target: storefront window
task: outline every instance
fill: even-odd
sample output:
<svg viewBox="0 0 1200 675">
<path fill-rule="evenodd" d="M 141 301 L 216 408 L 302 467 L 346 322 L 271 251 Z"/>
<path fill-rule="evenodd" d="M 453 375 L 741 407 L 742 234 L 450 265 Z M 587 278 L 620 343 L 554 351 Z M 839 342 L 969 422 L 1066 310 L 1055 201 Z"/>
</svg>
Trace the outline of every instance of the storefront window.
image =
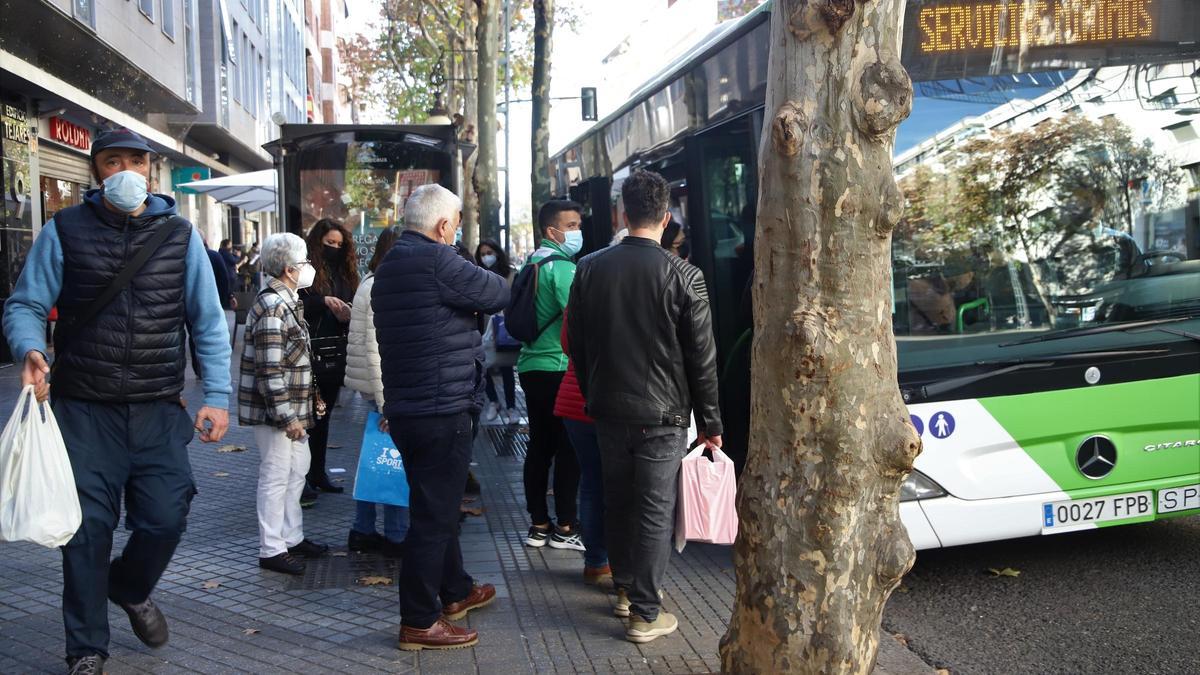
<svg viewBox="0 0 1200 675">
<path fill-rule="evenodd" d="M 40 180 L 42 203 L 42 210 L 44 222 L 48 222 L 59 210 L 82 203 L 87 186 L 68 181 L 42 176 Z"/>
</svg>

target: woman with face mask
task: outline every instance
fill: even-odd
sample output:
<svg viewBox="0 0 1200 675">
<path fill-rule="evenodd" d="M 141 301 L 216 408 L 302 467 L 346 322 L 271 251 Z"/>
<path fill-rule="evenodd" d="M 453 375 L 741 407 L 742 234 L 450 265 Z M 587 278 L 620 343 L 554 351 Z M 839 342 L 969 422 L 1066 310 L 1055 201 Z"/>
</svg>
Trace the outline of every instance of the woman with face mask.
<svg viewBox="0 0 1200 675">
<path fill-rule="evenodd" d="M 312 285 L 317 271 L 306 257 L 307 245 L 295 234 L 283 233 L 268 236 L 262 250 L 263 269 L 270 277 L 248 312 L 239 384 L 239 423 L 252 428 L 261 458 L 257 502 L 260 539 L 259 566 L 265 569 L 292 575 L 303 574 L 305 566 L 301 558 L 322 557 L 329 548 L 303 538 L 300 498 L 310 461 L 308 431 L 327 410 L 314 385 L 307 323 L 302 319 L 298 292 Z"/>
<path fill-rule="evenodd" d="M 314 356 L 314 379 L 321 396 L 329 405 L 330 413 L 321 418 L 311 431 L 310 448 L 312 458 L 304 502 L 314 501 L 318 492 L 341 493 L 345 488 L 333 485 L 326 472 L 326 456 L 330 418 L 345 378 L 347 340 L 351 315 L 351 305 L 359 284 L 356 249 L 351 233 L 338 222 L 323 218 L 314 224 L 307 237 L 308 257 L 315 271 L 312 285 L 300 292 L 305 317 L 311 329 L 311 344 Z"/>
<path fill-rule="evenodd" d="M 520 347 L 519 343 L 497 335 L 498 321 L 493 317 L 489 317 L 483 339 L 487 370 L 485 381 L 485 391 L 489 401 L 482 415 L 484 424 L 502 423 L 507 424 L 519 418 L 516 408 L 515 385 L 516 379 L 515 366 Z M 504 278 L 510 287 L 516 274 L 504 250 L 496 241 L 484 239 L 480 242 L 475 251 L 475 262 L 480 266 Z M 502 378 L 505 397 L 502 405 L 493 379 L 498 375 Z"/>
</svg>

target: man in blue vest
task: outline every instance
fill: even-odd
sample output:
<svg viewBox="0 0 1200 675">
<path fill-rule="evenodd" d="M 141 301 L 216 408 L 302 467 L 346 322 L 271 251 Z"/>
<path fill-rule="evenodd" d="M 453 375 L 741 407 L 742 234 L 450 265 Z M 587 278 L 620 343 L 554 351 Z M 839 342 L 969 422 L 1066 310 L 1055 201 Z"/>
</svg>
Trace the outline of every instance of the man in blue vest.
<svg viewBox="0 0 1200 675">
<path fill-rule="evenodd" d="M 168 624 L 150 596 L 179 543 L 195 489 L 186 447 L 197 431 L 205 442 L 218 442 L 227 431 L 231 351 L 228 331 L 209 259 L 200 237 L 189 222 L 177 216 L 173 198 L 147 193 L 151 148 L 141 136 L 125 128 L 98 134 L 91 151 L 93 173 L 104 187 L 87 192 L 83 204 L 60 211 L 40 232 L 4 311 L 3 326 L 13 355 L 23 362 L 22 384 L 34 386 L 40 401 L 50 396 L 74 473 L 83 519 L 74 537 L 63 549 L 63 605 L 68 673 L 83 675 L 102 672 L 109 646 L 108 600 L 123 608 L 138 639 L 154 648 L 168 642 Z M 181 398 L 185 367 L 185 322 L 192 327 L 203 375 L 204 403 L 192 423 Z M 131 281 L 103 307 L 97 300 L 146 243 L 161 240 Z M 54 338 L 55 370 L 50 378 L 43 327 L 51 307 L 58 306 L 59 322 Z M 110 562 L 113 535 L 123 498 L 126 505 L 125 525 L 132 533 L 122 553 Z"/>
</svg>

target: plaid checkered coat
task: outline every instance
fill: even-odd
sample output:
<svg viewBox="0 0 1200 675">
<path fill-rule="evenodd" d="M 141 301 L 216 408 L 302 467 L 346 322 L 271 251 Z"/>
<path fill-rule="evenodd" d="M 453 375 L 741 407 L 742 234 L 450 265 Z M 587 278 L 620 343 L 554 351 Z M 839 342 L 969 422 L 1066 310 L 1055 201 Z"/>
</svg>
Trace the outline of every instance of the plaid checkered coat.
<svg viewBox="0 0 1200 675">
<path fill-rule="evenodd" d="M 259 293 L 247 316 L 239 385 L 238 410 L 239 423 L 243 425 L 266 425 L 284 429 L 294 420 L 299 420 L 306 429 L 315 425 L 313 379 L 312 375 L 308 325 L 304 320 L 295 293 L 275 278 L 268 278 L 268 287 Z"/>
</svg>

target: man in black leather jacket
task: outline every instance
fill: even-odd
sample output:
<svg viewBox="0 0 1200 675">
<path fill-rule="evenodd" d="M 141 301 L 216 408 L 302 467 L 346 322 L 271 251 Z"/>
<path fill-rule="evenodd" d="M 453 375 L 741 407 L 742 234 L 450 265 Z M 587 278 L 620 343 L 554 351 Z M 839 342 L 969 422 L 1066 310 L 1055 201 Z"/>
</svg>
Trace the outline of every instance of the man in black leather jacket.
<svg viewBox="0 0 1200 675">
<path fill-rule="evenodd" d="M 660 587 L 669 561 L 680 470 L 690 418 L 694 411 L 701 441 L 714 448 L 721 445 L 716 356 L 707 291 L 702 272 L 658 245 L 669 218 L 669 189 L 665 180 L 654 172 L 638 171 L 624 181 L 622 192 L 629 235 L 619 244 L 588 256 L 579 263 L 567 310 L 570 349 L 589 414 L 596 419 L 604 474 L 606 526 L 611 564 L 619 595 L 617 615 L 631 617 L 627 639 L 644 643 L 677 630 L 678 619 L 661 609 Z"/>
</svg>

